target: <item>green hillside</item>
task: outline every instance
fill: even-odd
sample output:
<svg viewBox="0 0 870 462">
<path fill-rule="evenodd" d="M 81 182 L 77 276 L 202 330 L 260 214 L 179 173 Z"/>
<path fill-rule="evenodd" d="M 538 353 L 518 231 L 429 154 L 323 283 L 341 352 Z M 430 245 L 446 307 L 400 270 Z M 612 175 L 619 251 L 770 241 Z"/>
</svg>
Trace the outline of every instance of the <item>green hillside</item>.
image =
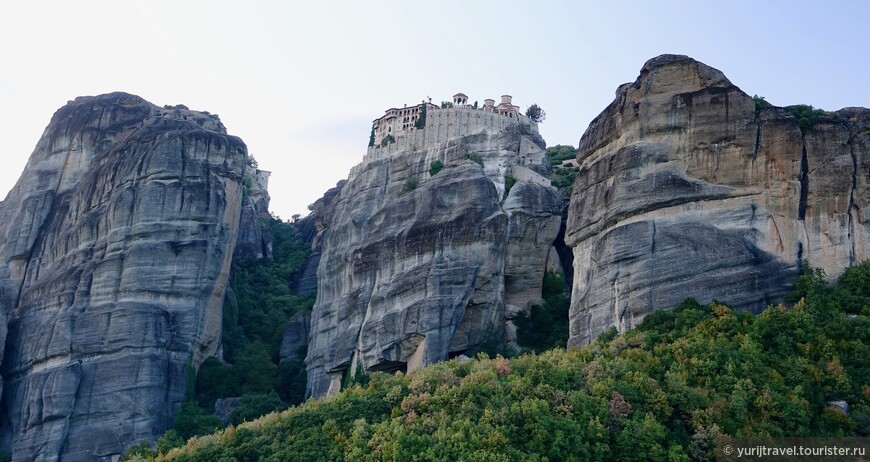
<svg viewBox="0 0 870 462">
<path fill-rule="evenodd" d="M 789 305 L 770 307 L 758 315 L 735 311 L 715 301 L 704 307 L 689 299 L 678 308 L 651 313 L 640 327 L 618 335 L 612 330 L 587 347 L 569 351 L 558 349 L 511 359 L 481 355 L 471 361 L 450 360 L 407 375 L 374 374 L 365 386 L 355 385 L 336 396 L 315 401 L 189 441 L 186 446 L 158 455 L 142 447 L 124 460 L 225 461 L 513 461 L 655 460 L 660 461 L 711 460 L 715 436 L 834 436 L 870 434 L 870 262 L 849 269 L 837 285 L 827 286 L 822 273 L 808 269 L 796 282 L 796 292 Z M 833 400 L 846 400 L 852 408 L 848 414 L 826 404 Z"/>
</svg>

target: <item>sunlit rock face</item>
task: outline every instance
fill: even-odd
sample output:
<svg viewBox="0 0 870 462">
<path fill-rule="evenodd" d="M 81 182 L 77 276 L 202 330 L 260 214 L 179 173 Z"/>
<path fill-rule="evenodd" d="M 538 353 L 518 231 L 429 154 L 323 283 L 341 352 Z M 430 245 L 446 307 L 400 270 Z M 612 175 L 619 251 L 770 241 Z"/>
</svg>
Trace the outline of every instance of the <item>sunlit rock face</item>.
<svg viewBox="0 0 870 462">
<path fill-rule="evenodd" d="M 540 301 L 544 269 L 559 229 L 563 199 L 545 177 L 549 169 L 542 141 L 533 126 L 520 124 L 497 130 L 486 128 L 436 144 L 381 153 L 375 149 L 329 197 L 314 204 L 313 239 L 320 255 L 317 272 L 317 299 L 312 313 L 307 362 L 309 395 L 318 396 L 338 391 L 342 374 L 377 371 L 411 370 L 471 349 L 489 338 L 505 341 L 511 322 L 506 316 Z M 435 161 L 441 161 L 443 169 L 432 176 L 430 169 Z M 518 180 L 505 195 L 507 177 Z"/>
<path fill-rule="evenodd" d="M 757 310 L 782 299 L 804 259 L 834 278 L 851 264 L 869 257 L 870 229 L 870 110 L 852 107 L 813 121 L 803 130 L 790 110 L 773 107 L 756 110 L 755 102 L 717 70 L 685 56 L 662 55 L 645 63 L 637 80 L 619 87 L 615 99 L 590 125 L 579 143 L 578 158 L 580 166 L 569 208 L 566 241 L 574 250 L 574 276 L 569 346 L 585 345 L 611 326 L 623 330 L 637 325 L 649 311 L 675 306 L 689 296 L 704 302 L 716 299 L 742 309 Z"/>
<path fill-rule="evenodd" d="M 221 329 L 221 308 L 239 222 L 246 148 L 241 140 L 228 134 L 216 116 L 187 110 L 184 106 L 160 108 L 127 93 L 78 98 L 57 111 L 36 147 L 20 179 L 0 206 L 0 301 L 8 321 L 3 364 L 3 444 L 15 460 L 109 460 L 137 441 L 153 440 L 170 426 L 171 416 L 184 397 L 189 371 L 218 349 Z"/>
</svg>

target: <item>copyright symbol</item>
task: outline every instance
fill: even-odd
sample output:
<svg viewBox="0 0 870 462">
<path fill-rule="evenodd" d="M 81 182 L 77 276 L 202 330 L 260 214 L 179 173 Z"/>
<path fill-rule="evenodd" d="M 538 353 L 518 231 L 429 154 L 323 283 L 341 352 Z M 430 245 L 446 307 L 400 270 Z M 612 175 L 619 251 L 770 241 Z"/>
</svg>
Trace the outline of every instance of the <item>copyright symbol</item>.
<svg viewBox="0 0 870 462">
<path fill-rule="evenodd" d="M 730 455 L 733 453 L 733 449 L 730 445 L 726 445 L 723 449 L 724 454 L 726 455 Z"/>
</svg>

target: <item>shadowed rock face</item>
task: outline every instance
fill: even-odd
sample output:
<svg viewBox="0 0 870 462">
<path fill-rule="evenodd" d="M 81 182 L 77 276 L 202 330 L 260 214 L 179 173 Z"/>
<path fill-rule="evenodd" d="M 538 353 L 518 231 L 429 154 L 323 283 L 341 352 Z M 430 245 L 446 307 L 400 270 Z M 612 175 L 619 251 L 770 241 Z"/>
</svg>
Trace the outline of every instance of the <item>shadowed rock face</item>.
<svg viewBox="0 0 870 462">
<path fill-rule="evenodd" d="M 17 183 L 0 206 L 0 299 L 9 323 L 2 366 L 4 419 L 2 427 L 4 445 L 11 450 L 14 460 L 106 460 L 136 441 L 154 439 L 170 425 L 171 416 L 184 396 L 188 370 L 218 350 L 222 302 L 238 226 L 246 148 L 240 139 L 228 135 L 216 117 L 182 108 L 159 108 L 129 93 L 78 98 L 56 112 Z"/>
<path fill-rule="evenodd" d="M 585 345 L 612 325 L 623 330 L 637 325 L 651 310 L 675 306 L 688 296 L 706 302 L 713 298 L 742 309 L 757 310 L 782 299 L 804 258 L 834 278 L 852 263 L 868 258 L 870 238 L 870 110 L 845 108 L 832 117 L 821 117 L 803 131 L 790 110 L 774 107 L 756 110 L 754 101 L 715 69 L 684 56 L 664 55 L 646 62 L 636 82 L 618 87 L 615 100 L 594 120 L 581 139 L 578 154 L 580 166 L 569 208 L 566 241 L 574 250 L 574 277 L 569 346 Z"/>
<path fill-rule="evenodd" d="M 548 254 L 559 229 L 563 198 L 538 172 L 548 169 L 540 138 L 526 128 L 515 126 L 502 131 L 485 130 L 418 151 L 404 151 L 367 161 L 327 199 L 316 203 L 316 236 L 311 240 L 320 251 L 317 275 L 317 299 L 312 314 L 307 360 L 309 394 L 316 396 L 338 391 L 341 373 L 360 366 L 367 371 L 412 369 L 444 359 L 481 343 L 490 335 L 506 335 L 506 306 L 514 303 L 527 310 L 530 302 L 540 301 L 542 278 Z M 519 180 L 504 198 L 505 175 L 513 175 Z M 434 160 L 442 161 L 445 167 L 433 177 L 428 172 Z M 484 167 L 468 159 L 470 155 L 481 156 Z M 409 179 L 416 179 L 417 185 L 411 189 Z"/>
</svg>

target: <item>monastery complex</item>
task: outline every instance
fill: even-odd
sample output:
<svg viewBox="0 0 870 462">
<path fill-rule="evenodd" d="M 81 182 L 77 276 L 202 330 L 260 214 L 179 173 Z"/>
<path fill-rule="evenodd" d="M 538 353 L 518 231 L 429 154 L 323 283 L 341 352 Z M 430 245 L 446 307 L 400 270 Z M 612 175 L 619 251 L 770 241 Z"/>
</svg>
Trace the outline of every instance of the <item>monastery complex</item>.
<svg viewBox="0 0 870 462">
<path fill-rule="evenodd" d="M 440 106 L 433 104 L 431 100 L 409 107 L 387 109 L 382 117 L 374 120 L 372 128 L 374 136 L 372 147 L 381 147 L 397 142 L 420 129 L 429 129 L 427 135 L 420 140 L 421 145 L 433 142 L 440 142 L 453 137 L 470 133 L 470 131 L 480 128 L 500 129 L 512 123 L 531 123 L 529 118 L 521 114 L 518 106 L 512 104 L 512 96 L 502 94 L 500 103 L 496 105 L 494 99 L 485 99 L 482 107 L 478 107 L 476 101 L 472 106 L 468 102 L 468 95 L 458 92 L 453 98 L 453 103 L 445 102 Z M 425 114 L 425 122 L 418 121 Z"/>
</svg>

